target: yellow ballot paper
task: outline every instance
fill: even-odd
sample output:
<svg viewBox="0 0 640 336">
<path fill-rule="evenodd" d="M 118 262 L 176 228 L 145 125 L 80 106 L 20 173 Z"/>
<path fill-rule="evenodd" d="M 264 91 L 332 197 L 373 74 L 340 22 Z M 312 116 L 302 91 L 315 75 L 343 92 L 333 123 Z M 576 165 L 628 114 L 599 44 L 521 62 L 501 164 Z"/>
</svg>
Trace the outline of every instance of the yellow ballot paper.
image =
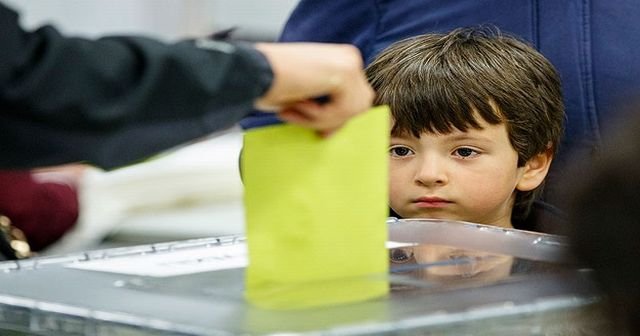
<svg viewBox="0 0 640 336">
<path fill-rule="evenodd" d="M 323 140 L 314 131 L 292 125 L 280 125 L 251 130 L 245 134 L 242 158 L 242 172 L 245 189 L 245 201 L 249 263 L 246 273 L 246 297 L 252 303 L 262 308 L 291 309 L 330 305 L 359 301 L 385 295 L 388 291 L 388 260 L 385 245 L 387 234 L 386 219 L 388 215 L 388 174 L 389 108 L 381 105 L 356 117 L 329 138 Z"/>
</svg>

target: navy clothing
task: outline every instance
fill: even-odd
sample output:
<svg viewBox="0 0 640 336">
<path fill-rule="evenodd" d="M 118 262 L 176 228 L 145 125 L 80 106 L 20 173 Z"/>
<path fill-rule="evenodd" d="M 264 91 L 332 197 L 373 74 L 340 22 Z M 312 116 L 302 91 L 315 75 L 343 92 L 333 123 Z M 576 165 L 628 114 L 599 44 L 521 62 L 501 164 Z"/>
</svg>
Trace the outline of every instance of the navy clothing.
<svg viewBox="0 0 640 336">
<path fill-rule="evenodd" d="M 171 45 L 140 37 L 107 37 L 96 40 L 64 37 L 52 27 L 46 26 L 32 32 L 21 29 L 15 12 L 0 4 L 0 168 L 25 168 L 77 161 L 85 161 L 106 168 L 123 165 L 185 142 L 231 126 L 247 115 L 252 109 L 254 100 L 262 95 L 271 85 L 273 74 L 265 57 L 254 49 L 219 41 L 184 41 Z"/>
<path fill-rule="evenodd" d="M 447 32 L 458 27 L 489 24 L 527 40 L 551 61 L 560 72 L 567 115 L 566 133 L 552 170 L 556 172 L 566 164 L 569 152 L 590 153 L 599 145 L 601 126 L 613 118 L 628 99 L 640 95 L 640 26 L 636 21 L 640 16 L 640 0 L 471 0 L 467 1 L 437 0 L 302 0 L 292 13 L 281 36 L 280 41 L 307 41 L 353 43 L 360 49 L 367 63 L 391 43 L 410 36 L 432 32 Z M 243 127 L 253 127 L 266 120 L 253 118 L 242 121 Z M 552 174 L 545 190 L 552 193 L 557 185 Z"/>
</svg>

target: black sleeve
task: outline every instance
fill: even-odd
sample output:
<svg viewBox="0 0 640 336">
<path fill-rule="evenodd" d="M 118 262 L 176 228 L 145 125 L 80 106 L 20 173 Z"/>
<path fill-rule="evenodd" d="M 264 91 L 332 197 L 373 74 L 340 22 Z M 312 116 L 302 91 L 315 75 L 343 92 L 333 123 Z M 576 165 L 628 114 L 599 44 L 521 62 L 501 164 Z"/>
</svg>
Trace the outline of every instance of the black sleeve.
<svg viewBox="0 0 640 336">
<path fill-rule="evenodd" d="M 17 14 L 0 4 L 0 97 L 0 167 L 30 167 L 74 161 L 86 161 L 107 168 L 120 165 L 152 154 L 156 152 L 233 125 L 250 111 L 254 100 L 268 89 L 273 75 L 266 58 L 254 49 L 237 44 L 207 40 L 189 41 L 167 44 L 140 37 L 107 37 L 96 40 L 63 37 L 54 28 L 46 26 L 32 32 L 25 31 L 19 26 Z"/>
</svg>

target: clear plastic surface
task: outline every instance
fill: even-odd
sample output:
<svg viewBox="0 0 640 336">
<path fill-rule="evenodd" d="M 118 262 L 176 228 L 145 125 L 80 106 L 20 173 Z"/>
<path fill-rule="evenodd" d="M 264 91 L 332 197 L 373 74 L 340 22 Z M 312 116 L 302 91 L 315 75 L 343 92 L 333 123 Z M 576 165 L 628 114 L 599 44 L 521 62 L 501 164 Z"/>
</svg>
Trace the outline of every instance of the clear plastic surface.
<svg viewBox="0 0 640 336">
<path fill-rule="evenodd" d="M 599 295 L 592 284 L 590 271 L 579 269 L 571 263 L 566 242 L 562 237 L 515 230 L 507 230 L 468 223 L 431 220 L 389 220 L 389 251 L 390 273 L 372 276 L 370 281 L 388 280 L 392 289 L 387 297 L 359 303 L 290 311 L 275 311 L 256 308 L 244 301 L 244 237 L 223 237 L 87 252 L 79 254 L 0 263 L 0 335 L 27 333 L 38 335 L 238 335 L 369 335 L 373 334 L 426 335 L 601 335 L 610 327 L 599 310 Z M 349 250 L 344 250 L 345 258 L 349 258 Z"/>
</svg>

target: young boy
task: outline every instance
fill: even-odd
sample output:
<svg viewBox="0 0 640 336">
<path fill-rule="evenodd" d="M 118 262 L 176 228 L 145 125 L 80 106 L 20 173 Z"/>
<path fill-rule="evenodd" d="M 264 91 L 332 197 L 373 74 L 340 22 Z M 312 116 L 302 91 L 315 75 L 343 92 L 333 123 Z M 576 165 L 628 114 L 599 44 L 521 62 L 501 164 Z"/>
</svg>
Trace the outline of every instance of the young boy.
<svg viewBox="0 0 640 336">
<path fill-rule="evenodd" d="M 564 112 L 559 77 L 553 66 L 539 53 L 524 42 L 490 29 L 463 28 L 444 34 L 427 34 L 400 41 L 385 49 L 367 68 L 367 75 L 377 94 L 375 104 L 389 104 L 393 117 L 390 150 L 390 206 L 395 215 L 404 218 L 431 218 L 459 220 L 510 228 L 533 229 L 529 215 L 534 201 L 539 195 L 563 131 Z"/>
</svg>

